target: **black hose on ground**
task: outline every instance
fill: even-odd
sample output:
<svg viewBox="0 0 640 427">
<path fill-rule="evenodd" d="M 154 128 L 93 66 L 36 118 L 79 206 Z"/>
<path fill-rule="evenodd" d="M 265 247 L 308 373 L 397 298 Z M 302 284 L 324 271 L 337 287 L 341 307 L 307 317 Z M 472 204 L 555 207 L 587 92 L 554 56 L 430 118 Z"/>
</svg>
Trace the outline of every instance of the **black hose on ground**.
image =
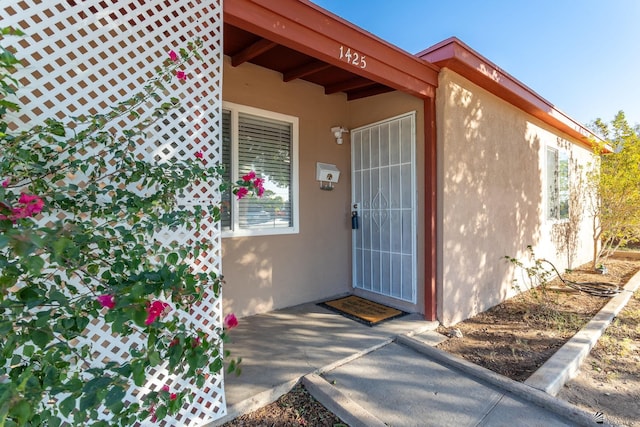
<svg viewBox="0 0 640 427">
<path fill-rule="evenodd" d="M 567 286 L 576 290 L 587 293 L 591 295 L 602 297 L 611 297 L 617 295 L 620 291 L 619 286 L 614 284 L 603 282 L 575 282 L 564 279 L 555 266 L 549 261 L 543 259 L 543 261 L 549 264 L 555 271 L 560 280 Z"/>
</svg>

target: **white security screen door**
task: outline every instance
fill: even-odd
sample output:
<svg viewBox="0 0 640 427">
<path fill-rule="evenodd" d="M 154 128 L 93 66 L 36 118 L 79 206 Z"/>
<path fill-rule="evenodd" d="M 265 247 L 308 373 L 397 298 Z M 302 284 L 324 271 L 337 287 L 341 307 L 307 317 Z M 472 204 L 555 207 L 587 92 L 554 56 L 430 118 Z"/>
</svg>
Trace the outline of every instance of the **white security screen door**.
<svg viewBox="0 0 640 427">
<path fill-rule="evenodd" d="M 414 166 L 415 148 L 415 112 L 407 114 L 353 130 L 351 134 L 352 156 L 352 214 L 357 213 L 357 221 L 352 221 L 357 228 L 353 228 L 353 287 L 416 304 L 415 170 Z"/>
</svg>

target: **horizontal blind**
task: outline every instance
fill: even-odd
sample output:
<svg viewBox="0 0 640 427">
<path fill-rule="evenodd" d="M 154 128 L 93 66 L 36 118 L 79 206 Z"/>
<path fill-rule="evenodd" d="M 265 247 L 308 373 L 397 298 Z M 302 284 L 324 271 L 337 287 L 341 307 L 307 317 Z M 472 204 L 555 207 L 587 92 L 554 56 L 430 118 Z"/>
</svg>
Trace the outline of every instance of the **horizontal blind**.
<svg viewBox="0 0 640 427">
<path fill-rule="evenodd" d="M 223 110 L 222 115 L 222 164 L 224 168 L 222 175 L 223 182 L 230 183 L 232 182 L 232 145 L 231 112 L 228 110 Z M 231 209 L 232 209 L 231 186 L 221 193 L 221 229 L 224 231 L 230 230 L 232 222 Z"/>
<path fill-rule="evenodd" d="M 239 227 L 244 228 L 283 228 L 292 226 L 292 165 L 291 161 L 292 141 L 292 123 L 241 113 L 238 117 L 238 172 L 240 177 L 253 170 L 257 175 L 265 180 L 265 194 L 261 199 L 252 198 L 242 199 L 239 204 Z"/>
</svg>

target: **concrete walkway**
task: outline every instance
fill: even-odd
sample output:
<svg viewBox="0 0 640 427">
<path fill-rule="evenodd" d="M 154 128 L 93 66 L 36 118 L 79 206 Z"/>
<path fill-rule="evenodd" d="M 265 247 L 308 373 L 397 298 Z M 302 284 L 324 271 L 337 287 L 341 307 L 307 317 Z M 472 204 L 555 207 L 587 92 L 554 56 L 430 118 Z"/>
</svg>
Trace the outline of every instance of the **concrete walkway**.
<svg viewBox="0 0 640 427">
<path fill-rule="evenodd" d="M 304 305 L 241 319 L 240 326 L 231 333 L 231 342 L 224 348 L 231 351 L 233 357 L 242 357 L 242 375 L 225 377 L 228 415 L 211 425 L 218 425 L 272 402 L 292 388 L 297 382 L 302 381 L 314 397 L 351 426 L 564 426 L 597 425 L 591 415 L 540 390 L 504 377 L 433 347 L 442 337 L 433 331 L 438 323 L 422 321 L 418 315 L 410 315 L 371 327 L 365 326 L 314 304 Z"/>
</svg>

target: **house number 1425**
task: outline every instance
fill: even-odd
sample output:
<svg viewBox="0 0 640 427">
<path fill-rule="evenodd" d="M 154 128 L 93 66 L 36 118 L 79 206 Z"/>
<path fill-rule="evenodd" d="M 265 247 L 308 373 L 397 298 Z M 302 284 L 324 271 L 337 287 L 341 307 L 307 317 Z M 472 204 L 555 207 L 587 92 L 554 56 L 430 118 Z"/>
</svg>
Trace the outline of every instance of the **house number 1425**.
<svg viewBox="0 0 640 427">
<path fill-rule="evenodd" d="M 367 64 L 366 61 L 366 57 L 358 52 L 353 51 L 349 48 L 345 48 L 344 46 L 340 46 L 340 54 L 339 59 L 343 60 L 352 65 L 362 69 L 366 68 Z"/>
</svg>

